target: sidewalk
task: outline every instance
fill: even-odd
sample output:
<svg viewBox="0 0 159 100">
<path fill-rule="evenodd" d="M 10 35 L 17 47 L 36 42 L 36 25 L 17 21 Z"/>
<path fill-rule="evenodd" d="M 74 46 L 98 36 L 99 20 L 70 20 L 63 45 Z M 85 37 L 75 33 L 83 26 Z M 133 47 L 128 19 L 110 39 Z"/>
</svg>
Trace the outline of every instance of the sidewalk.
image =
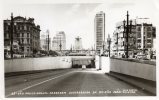
<svg viewBox="0 0 159 100">
<path fill-rule="evenodd" d="M 108 75 L 112 76 L 125 82 L 127 82 L 127 83 L 137 87 L 143 90 L 144 91 L 145 91 L 152 94 L 152 95 L 156 96 L 156 82 L 148 80 L 146 80 L 144 79 L 131 76 L 118 73 L 114 72 L 109 72 Z"/>
</svg>

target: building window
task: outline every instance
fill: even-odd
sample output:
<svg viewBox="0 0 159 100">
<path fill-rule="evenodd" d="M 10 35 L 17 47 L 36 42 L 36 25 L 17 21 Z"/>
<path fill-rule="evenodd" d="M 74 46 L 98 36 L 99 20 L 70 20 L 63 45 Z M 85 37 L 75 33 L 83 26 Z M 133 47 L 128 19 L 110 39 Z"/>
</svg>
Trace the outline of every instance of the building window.
<svg viewBox="0 0 159 100">
<path fill-rule="evenodd" d="M 17 37 L 20 37 L 20 35 L 21 34 L 17 33 Z"/>
<path fill-rule="evenodd" d="M 151 48 L 151 44 L 147 44 L 147 48 Z"/>
<path fill-rule="evenodd" d="M 10 25 L 9 21 L 7 24 L 8 25 Z"/>
<path fill-rule="evenodd" d="M 25 28 L 25 26 L 22 26 L 22 30 L 26 29 Z"/>
<path fill-rule="evenodd" d="M 20 26 L 18 26 L 18 30 L 20 30 Z"/>
<path fill-rule="evenodd" d="M 147 38 L 151 38 L 151 32 L 148 32 L 147 34 Z"/>
<path fill-rule="evenodd" d="M 22 44 L 24 44 L 24 39 L 22 37 Z"/>
<path fill-rule="evenodd" d="M 27 38 L 27 43 L 30 44 L 29 38 L 28 40 Z"/>
<path fill-rule="evenodd" d="M 32 44 L 32 38 L 30 41 L 30 44 Z"/>
<path fill-rule="evenodd" d="M 137 40 L 138 43 L 142 43 L 141 42 L 140 38 L 139 40 Z"/>
<path fill-rule="evenodd" d="M 5 34 L 8 35 L 5 37 L 10 38 L 9 34 Z"/>
<path fill-rule="evenodd" d="M 24 37 L 24 33 L 22 33 L 22 37 Z"/>
<path fill-rule="evenodd" d="M 151 43 L 151 40 L 147 40 L 147 43 Z"/>
<path fill-rule="evenodd" d="M 20 26 L 20 30 L 22 30 L 22 26 Z"/>
<path fill-rule="evenodd" d="M 140 31 L 141 31 L 141 28 L 139 26 L 137 30 Z"/>
<path fill-rule="evenodd" d="M 24 26 L 24 30 L 27 30 L 27 26 Z"/>
<path fill-rule="evenodd" d="M 149 27 L 148 26 L 147 31 L 151 31 L 151 27 Z"/>
<path fill-rule="evenodd" d="M 21 47 L 22 51 L 24 51 L 24 47 Z"/>
<path fill-rule="evenodd" d="M 137 36 L 137 38 L 141 38 L 141 33 L 138 33 Z"/>
<path fill-rule="evenodd" d="M 27 26 L 27 30 L 29 30 L 29 26 Z"/>
<path fill-rule="evenodd" d="M 6 29 L 4 30 L 8 30 L 8 26 L 4 27 Z"/>
<path fill-rule="evenodd" d="M 141 48 L 141 45 L 139 44 L 136 46 L 139 48 Z"/>
<path fill-rule="evenodd" d="M 29 33 L 27 33 L 27 37 L 29 38 Z"/>
<path fill-rule="evenodd" d="M 27 47 L 27 51 L 29 52 L 30 47 Z"/>
</svg>

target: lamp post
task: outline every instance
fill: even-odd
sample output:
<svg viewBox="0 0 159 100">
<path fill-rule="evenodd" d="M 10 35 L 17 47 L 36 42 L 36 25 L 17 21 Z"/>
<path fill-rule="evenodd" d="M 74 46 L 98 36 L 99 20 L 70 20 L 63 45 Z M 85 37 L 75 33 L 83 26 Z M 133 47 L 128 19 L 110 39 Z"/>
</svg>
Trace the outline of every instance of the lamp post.
<svg viewBox="0 0 159 100">
<path fill-rule="evenodd" d="M 49 55 L 49 41 L 50 43 L 49 38 L 49 30 L 46 31 L 46 32 L 48 36 L 47 35 L 48 40 L 47 38 L 48 48 L 48 57 Z"/>
<path fill-rule="evenodd" d="M 61 41 L 61 35 L 60 38 L 60 43 L 59 48 L 60 46 L 60 53 L 61 51 L 62 46 Z"/>
<path fill-rule="evenodd" d="M 109 34 L 108 33 L 108 38 L 107 39 L 109 52 L 109 58 L 110 56 L 110 49 L 111 39 Z"/>
<path fill-rule="evenodd" d="M 14 28 L 14 24 L 13 13 L 11 13 L 11 24 L 10 31 L 11 29 L 10 36 L 11 42 L 10 51 L 11 55 L 11 59 L 13 59 L 13 38 Z"/>
<path fill-rule="evenodd" d="M 117 40 L 116 44 L 117 48 L 117 58 L 118 56 L 118 32 L 117 34 L 117 38 L 116 36 Z"/>
</svg>

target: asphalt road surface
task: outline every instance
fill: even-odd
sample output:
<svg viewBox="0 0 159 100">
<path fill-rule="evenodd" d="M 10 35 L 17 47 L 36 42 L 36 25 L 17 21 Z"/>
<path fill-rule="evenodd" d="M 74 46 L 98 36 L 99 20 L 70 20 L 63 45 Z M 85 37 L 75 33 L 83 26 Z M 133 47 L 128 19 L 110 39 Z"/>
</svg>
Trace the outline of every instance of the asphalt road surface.
<svg viewBox="0 0 159 100">
<path fill-rule="evenodd" d="M 147 96 L 151 95 L 147 93 L 122 81 L 110 76 L 106 75 L 104 72 L 95 70 L 95 69 L 66 69 L 64 70 L 60 70 L 44 72 L 32 74 L 23 75 L 8 77 L 5 78 L 5 96 L 8 97 L 74 97 L 103 96 Z"/>
</svg>

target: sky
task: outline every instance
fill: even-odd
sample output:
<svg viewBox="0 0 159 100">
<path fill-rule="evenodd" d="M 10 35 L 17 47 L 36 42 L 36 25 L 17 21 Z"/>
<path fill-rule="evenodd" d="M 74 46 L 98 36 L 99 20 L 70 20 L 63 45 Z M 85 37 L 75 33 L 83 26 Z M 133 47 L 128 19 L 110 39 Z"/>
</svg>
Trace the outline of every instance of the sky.
<svg viewBox="0 0 159 100">
<path fill-rule="evenodd" d="M 76 0 L 72 2 L 61 2 L 61 0 L 59 0 L 60 2 L 55 1 L 45 0 L 47 2 L 39 2 L 36 0 L 33 1 L 35 2 L 31 2 L 31 0 L 25 1 L 27 0 L 17 0 L 17 2 L 9 2 L 9 0 L 4 0 L 6 1 L 3 1 L 3 13 L 3 19 L 9 19 L 12 11 L 14 16 L 19 16 L 19 15 L 27 18 L 32 17 L 35 19 L 35 23 L 36 25 L 40 25 L 41 29 L 41 34 L 45 34 L 47 29 L 48 30 L 49 30 L 51 38 L 53 38 L 57 32 L 58 31 L 64 31 L 66 35 L 66 49 L 70 49 L 71 45 L 74 45 L 75 39 L 75 37 L 80 36 L 82 39 L 82 44 L 84 49 L 92 48 L 94 45 L 94 20 L 95 14 L 101 11 L 104 11 L 106 15 L 106 24 L 105 28 L 106 32 L 106 39 L 109 33 L 112 37 L 112 35 L 115 29 L 115 26 L 117 22 L 122 21 L 127 18 L 126 17 L 126 12 L 129 11 L 130 17 L 131 18 L 133 19 L 137 17 L 142 18 L 149 18 L 150 22 L 155 26 L 159 26 L 159 23 L 157 22 L 159 14 L 159 1 L 157 0 L 104 0 L 100 0 L 92 2 L 85 0 L 87 1 L 80 2 Z M 77 1 L 79 2 L 74 2 Z"/>
</svg>

